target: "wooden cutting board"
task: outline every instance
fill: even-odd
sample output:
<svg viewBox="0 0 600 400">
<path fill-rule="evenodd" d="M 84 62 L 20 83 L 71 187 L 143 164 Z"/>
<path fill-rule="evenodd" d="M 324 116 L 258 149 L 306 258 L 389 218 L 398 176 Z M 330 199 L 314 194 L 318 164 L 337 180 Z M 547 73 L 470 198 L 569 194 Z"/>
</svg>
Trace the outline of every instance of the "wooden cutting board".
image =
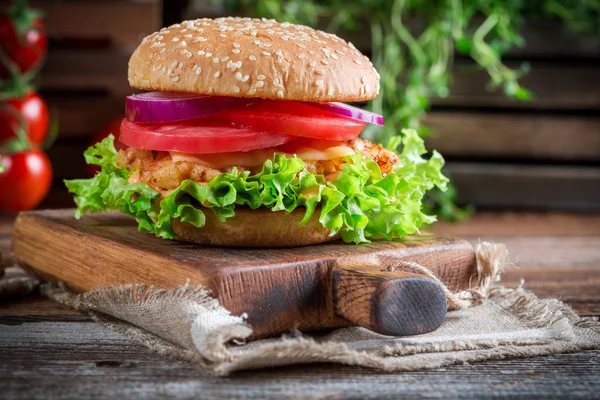
<svg viewBox="0 0 600 400">
<path fill-rule="evenodd" d="M 72 210 L 45 210 L 22 213 L 17 218 L 13 232 L 13 249 L 19 264 L 50 281 L 60 280 L 76 291 L 87 291 L 98 287 L 134 283 L 145 283 L 160 288 L 172 288 L 186 283 L 206 285 L 232 314 L 239 315 L 245 312 L 257 338 L 287 332 L 291 329 L 312 330 L 353 325 L 360 325 L 384 334 L 403 335 L 422 333 L 436 329 L 443 321 L 446 311 L 445 297 L 440 285 L 433 280 L 401 268 L 388 272 L 401 261 L 414 261 L 429 269 L 452 290 L 466 289 L 477 276 L 474 250 L 468 242 L 459 239 L 426 234 L 408 237 L 403 240 L 374 242 L 370 244 L 354 245 L 338 242 L 313 246 L 277 249 L 246 249 L 209 247 L 162 239 L 137 231 L 137 223 L 128 217 L 117 213 L 89 215 L 78 221 L 73 218 Z"/>
</svg>

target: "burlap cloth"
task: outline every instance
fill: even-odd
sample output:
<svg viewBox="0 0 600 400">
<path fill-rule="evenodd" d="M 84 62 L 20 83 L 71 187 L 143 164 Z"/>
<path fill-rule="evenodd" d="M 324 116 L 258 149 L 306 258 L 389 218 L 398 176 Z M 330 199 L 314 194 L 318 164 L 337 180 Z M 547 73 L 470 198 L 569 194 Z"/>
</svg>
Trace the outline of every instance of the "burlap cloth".
<svg viewBox="0 0 600 400">
<path fill-rule="evenodd" d="M 321 334 L 293 332 L 278 338 L 248 341 L 253 329 L 244 322 L 244 316 L 233 316 L 203 287 L 186 285 L 170 290 L 158 290 L 141 285 L 100 288 L 77 296 L 60 286 L 41 285 L 40 291 L 49 298 L 88 313 L 96 321 L 162 354 L 189 361 L 216 374 L 225 375 L 237 370 L 316 362 L 330 362 L 374 368 L 386 371 L 408 371 L 441 367 L 446 365 L 552 354 L 600 348 L 600 323 L 597 318 L 583 318 L 576 315 L 570 307 L 556 299 L 542 300 L 522 287 L 511 289 L 492 285 L 508 262 L 504 245 L 481 243 L 477 249 L 480 280 L 469 290 L 457 293 L 447 293 L 449 312 L 443 325 L 434 332 L 416 336 L 399 338 L 380 335 L 358 327 L 343 328 Z M 37 283 L 22 276 L 17 281 L 14 272 L 9 279 L 0 280 L 0 294 L 29 292 Z M 421 266 L 409 264 L 402 267 L 419 270 Z"/>
</svg>

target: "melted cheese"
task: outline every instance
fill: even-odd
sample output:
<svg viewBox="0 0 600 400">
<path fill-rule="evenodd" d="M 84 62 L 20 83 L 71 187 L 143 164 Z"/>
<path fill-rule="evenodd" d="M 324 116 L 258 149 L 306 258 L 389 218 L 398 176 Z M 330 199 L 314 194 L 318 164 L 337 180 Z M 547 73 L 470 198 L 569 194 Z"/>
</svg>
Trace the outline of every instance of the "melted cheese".
<svg viewBox="0 0 600 400">
<path fill-rule="evenodd" d="M 272 159 L 275 152 L 291 155 L 294 154 L 303 160 L 310 161 L 315 161 L 328 160 L 349 155 L 356 154 L 353 149 L 338 142 L 335 143 L 340 145 L 324 148 L 320 148 L 305 147 L 294 149 L 293 153 L 286 148 L 286 152 L 272 148 L 254 150 L 246 152 L 219 153 L 211 154 L 195 154 L 175 152 L 170 152 L 173 162 L 186 162 L 193 163 L 216 169 L 221 169 L 233 166 L 249 168 L 260 166 L 268 159 Z"/>
</svg>

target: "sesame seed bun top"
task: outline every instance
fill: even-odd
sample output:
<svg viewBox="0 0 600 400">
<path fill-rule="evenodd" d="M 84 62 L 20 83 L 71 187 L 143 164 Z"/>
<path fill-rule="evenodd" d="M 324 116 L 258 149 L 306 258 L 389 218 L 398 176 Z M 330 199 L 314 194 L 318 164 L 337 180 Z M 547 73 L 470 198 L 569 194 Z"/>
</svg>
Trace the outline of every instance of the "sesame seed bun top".
<svg viewBox="0 0 600 400">
<path fill-rule="evenodd" d="M 131 86 L 136 89 L 194 93 L 221 96 L 324 102 L 339 101 L 343 102 L 369 100 L 377 96 L 379 89 L 379 75 L 368 58 L 362 54 L 352 45 L 334 35 L 304 26 L 287 23 L 279 23 L 274 20 L 229 17 L 224 18 L 187 21 L 164 28 L 146 37 L 134 52 L 129 62 L 128 78 Z"/>
</svg>

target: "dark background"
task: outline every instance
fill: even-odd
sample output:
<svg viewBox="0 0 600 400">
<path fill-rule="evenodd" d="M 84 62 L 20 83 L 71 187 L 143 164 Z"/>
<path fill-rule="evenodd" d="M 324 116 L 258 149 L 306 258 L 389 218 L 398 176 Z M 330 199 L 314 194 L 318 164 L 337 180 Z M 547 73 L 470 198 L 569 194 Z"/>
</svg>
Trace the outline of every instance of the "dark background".
<svg viewBox="0 0 600 400">
<path fill-rule="evenodd" d="M 518 209 L 587 211 L 600 209 L 600 46 L 597 39 L 583 35 L 567 34 L 547 20 L 526 21 L 523 34 L 527 43 L 525 47 L 513 50 L 506 55 L 507 64 L 517 66 L 524 60 L 530 61 L 531 70 L 520 82 L 536 95 L 532 101 L 522 102 L 506 98 L 501 90 L 491 91 L 486 88 L 490 77 L 474 68 L 471 61 L 456 55 L 450 97 L 435 100 L 424 122 L 434 130 L 427 147 L 439 150 L 447 160 L 447 171 L 457 186 L 459 204 L 475 204 L 480 209 Z M 133 92 L 127 82 L 127 63 L 131 53 L 144 36 L 164 26 L 185 19 L 226 15 L 232 12 L 211 5 L 209 1 L 155 0 L 138 1 L 64 0 L 56 3 L 32 2 L 49 8 L 46 20 L 51 41 L 46 64 L 42 72 L 40 92 L 60 122 L 60 135 L 49 153 L 54 169 L 55 178 L 52 191 L 41 207 L 71 207 L 72 202 L 62 183 L 63 179 L 83 177 L 88 173 L 81 153 L 110 122 L 122 117 L 125 96 Z M 369 55 L 369 35 L 360 27 L 345 38 L 352 41 L 365 53 Z"/>
</svg>

